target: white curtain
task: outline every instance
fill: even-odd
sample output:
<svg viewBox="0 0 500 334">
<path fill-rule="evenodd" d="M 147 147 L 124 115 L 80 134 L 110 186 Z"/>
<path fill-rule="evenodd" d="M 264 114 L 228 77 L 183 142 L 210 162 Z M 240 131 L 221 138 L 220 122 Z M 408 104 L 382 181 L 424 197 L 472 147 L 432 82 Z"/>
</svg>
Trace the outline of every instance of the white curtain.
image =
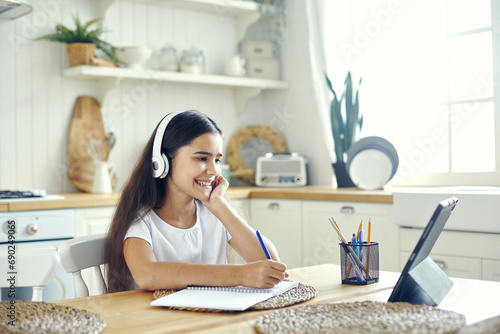
<svg viewBox="0 0 500 334">
<path fill-rule="evenodd" d="M 334 146 L 331 131 L 331 124 L 329 115 L 330 105 L 330 98 L 324 74 L 327 73 L 326 55 L 324 41 L 324 15 L 326 0 L 317 0 L 313 1 L 304 1 L 306 17 L 308 28 L 308 46 L 313 90 L 315 94 L 315 99 L 316 104 L 313 109 L 317 111 L 322 127 L 324 142 L 330 154 L 330 161 L 335 162 Z"/>
</svg>

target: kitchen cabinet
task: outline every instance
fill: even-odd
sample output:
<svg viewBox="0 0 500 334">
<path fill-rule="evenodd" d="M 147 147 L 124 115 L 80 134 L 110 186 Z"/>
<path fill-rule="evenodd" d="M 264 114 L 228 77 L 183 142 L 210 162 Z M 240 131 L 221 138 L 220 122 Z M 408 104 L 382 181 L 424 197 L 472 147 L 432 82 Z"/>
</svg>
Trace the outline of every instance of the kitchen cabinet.
<svg viewBox="0 0 500 334">
<path fill-rule="evenodd" d="M 441 268 L 448 276 L 454 277 L 493 280 L 500 281 L 500 235 L 496 234 L 455 231 L 445 231 L 441 233 L 432 250 L 430 256 Z M 416 245 L 424 229 L 402 227 L 400 230 L 400 240 L 401 260 L 400 265 L 403 266 Z"/>
<path fill-rule="evenodd" d="M 294 268 L 301 267 L 302 259 L 302 244 L 303 242 L 301 233 L 302 227 L 301 211 L 302 201 L 298 200 L 257 199 L 250 199 L 250 224 L 255 230 L 259 230 L 262 234 L 272 241 L 278 251 L 281 261 L 286 264 L 288 268 Z"/>
<path fill-rule="evenodd" d="M 500 281 L 500 261 L 486 260 L 482 260 L 482 278 L 486 280 L 495 281 Z"/>
<path fill-rule="evenodd" d="M 77 237 L 96 234 L 105 233 L 108 231 L 115 210 L 115 206 L 110 206 L 108 207 L 99 207 L 77 208 L 75 210 L 75 236 Z"/>
<path fill-rule="evenodd" d="M 366 237 L 368 217 L 372 219 L 372 241 L 380 242 L 380 270 L 399 270 L 399 253 L 398 244 L 399 231 L 397 226 L 393 223 L 392 204 L 298 200 L 250 199 L 250 205 L 251 227 L 259 230 L 274 243 L 280 255 L 281 260 L 291 268 L 328 263 L 340 264 L 340 249 L 338 237 L 328 221 L 328 217 L 334 217 L 341 227 L 346 237 L 358 229 L 359 223 L 363 218 L 365 235 Z"/>
<path fill-rule="evenodd" d="M 346 239 L 351 240 L 352 233 L 356 233 L 360 223 L 363 219 L 363 232 L 366 240 L 368 229 L 368 221 L 370 217 L 372 222 L 371 235 L 371 242 L 379 242 L 379 270 L 395 271 L 399 270 L 398 227 L 394 224 L 391 204 L 323 201 L 303 201 L 302 208 L 302 231 L 303 251 L 302 266 L 309 266 L 318 264 L 331 263 L 340 264 L 340 247 L 338 237 L 327 218 L 333 217 L 340 227 Z"/>
<path fill-rule="evenodd" d="M 116 206 L 110 206 L 108 207 L 99 207 L 77 208 L 75 210 L 75 236 L 78 237 L 89 235 L 104 233 L 108 231 Z M 95 276 L 94 268 L 90 268 L 82 270 L 82 276 L 88 287 L 90 295 L 97 295 L 98 293 L 97 283 Z"/>
<path fill-rule="evenodd" d="M 431 254 L 431 257 L 442 270 L 450 277 L 455 277 L 475 279 L 480 279 L 482 276 L 481 271 L 482 265 L 480 259 L 444 255 L 440 254 Z M 400 256 L 400 265 L 402 269 L 404 267 L 412 252 L 401 251 Z"/>
<path fill-rule="evenodd" d="M 114 68 L 84 65 L 63 69 L 63 76 L 68 78 L 91 79 L 98 79 L 98 85 L 99 99 L 102 106 L 106 106 L 106 98 L 109 92 L 119 85 L 121 80 L 140 80 L 154 84 L 161 82 L 189 85 L 209 85 L 223 87 L 234 90 L 235 102 L 235 109 L 239 114 L 248 100 L 260 94 L 263 89 L 286 89 L 289 85 L 283 81 L 241 77 L 236 77 L 219 75 L 182 73 L 173 72 L 136 70 L 127 68 Z M 176 0 L 172 1 L 150 0 L 122 0 L 120 1 L 137 2 L 186 9 L 192 11 L 201 11 L 224 17 L 233 17 L 235 21 L 236 37 L 238 43 L 243 37 L 248 27 L 260 18 L 259 6 L 256 2 L 231 0 L 220 1 L 212 0 Z M 98 17 L 104 17 L 104 22 L 109 7 L 114 4 L 117 0 L 100 0 L 98 4 Z M 274 5 L 266 5 L 266 11 L 272 13 Z"/>
</svg>

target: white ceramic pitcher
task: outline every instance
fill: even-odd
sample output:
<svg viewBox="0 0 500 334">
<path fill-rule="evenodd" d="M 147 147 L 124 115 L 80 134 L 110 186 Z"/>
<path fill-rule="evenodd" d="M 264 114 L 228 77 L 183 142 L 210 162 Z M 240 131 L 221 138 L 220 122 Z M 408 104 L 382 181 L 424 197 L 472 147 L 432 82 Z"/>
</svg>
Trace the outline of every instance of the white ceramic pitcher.
<svg viewBox="0 0 500 334">
<path fill-rule="evenodd" d="M 93 188 L 92 192 L 95 193 L 107 194 L 112 193 L 112 178 L 114 174 L 114 165 L 105 161 L 94 161 L 95 169 L 93 183 Z"/>
<path fill-rule="evenodd" d="M 246 60 L 245 59 L 242 55 L 238 54 L 234 56 L 226 63 L 225 69 L 225 73 L 228 75 L 235 76 L 244 76 L 246 72 L 245 67 Z"/>
</svg>

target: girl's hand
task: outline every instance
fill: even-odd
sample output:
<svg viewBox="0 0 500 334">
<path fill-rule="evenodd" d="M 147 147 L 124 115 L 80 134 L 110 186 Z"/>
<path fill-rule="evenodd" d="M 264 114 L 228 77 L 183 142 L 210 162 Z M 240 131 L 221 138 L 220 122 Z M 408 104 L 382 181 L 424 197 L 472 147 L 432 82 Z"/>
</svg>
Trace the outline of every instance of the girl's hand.
<svg viewBox="0 0 500 334">
<path fill-rule="evenodd" d="M 250 287 L 261 288 L 271 288 L 282 281 L 289 276 L 286 272 L 286 265 L 280 262 L 272 260 L 264 260 L 260 261 L 254 262 L 243 265 L 243 269 L 241 277 L 242 281 L 242 285 Z"/>
<path fill-rule="evenodd" d="M 229 186 L 229 185 L 228 181 L 221 175 L 219 175 L 215 177 L 215 178 L 212 185 L 212 190 L 207 200 L 201 202 L 206 207 L 211 211 L 211 207 L 217 202 L 223 200 L 225 192 Z"/>
</svg>

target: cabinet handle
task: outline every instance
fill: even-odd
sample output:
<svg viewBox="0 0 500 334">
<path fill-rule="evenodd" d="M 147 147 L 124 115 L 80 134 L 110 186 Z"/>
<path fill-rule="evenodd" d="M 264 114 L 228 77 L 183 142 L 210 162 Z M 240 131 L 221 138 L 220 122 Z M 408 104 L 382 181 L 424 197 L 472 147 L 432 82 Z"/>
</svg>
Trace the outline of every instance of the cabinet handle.
<svg viewBox="0 0 500 334">
<path fill-rule="evenodd" d="M 443 270 L 448 268 L 448 266 L 446 262 L 447 261 L 441 260 L 434 260 L 434 261 L 438 266 L 439 268 Z"/>
<path fill-rule="evenodd" d="M 273 210 L 279 210 L 280 208 L 280 207 L 279 203 L 273 202 L 268 205 L 268 209 Z"/>
<path fill-rule="evenodd" d="M 343 213 L 352 214 L 356 211 L 355 210 L 354 207 L 350 206 L 343 206 L 340 211 Z"/>
<path fill-rule="evenodd" d="M 35 222 L 35 224 L 29 224 L 26 228 L 26 233 L 29 235 L 33 235 L 37 233 L 38 229 L 38 226 Z"/>
</svg>

